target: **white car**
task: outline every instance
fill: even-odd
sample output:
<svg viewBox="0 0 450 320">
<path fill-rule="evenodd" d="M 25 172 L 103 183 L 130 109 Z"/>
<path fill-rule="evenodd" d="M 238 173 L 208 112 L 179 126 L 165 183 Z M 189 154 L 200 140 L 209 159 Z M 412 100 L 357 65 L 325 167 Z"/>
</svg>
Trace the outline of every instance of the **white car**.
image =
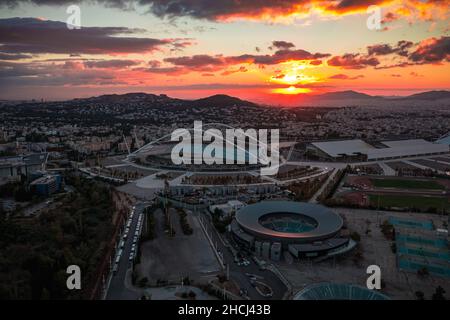
<svg viewBox="0 0 450 320">
<path fill-rule="evenodd" d="M 137 236 L 134 236 L 133 241 L 133 243 L 136 243 L 138 238 Z"/>
</svg>

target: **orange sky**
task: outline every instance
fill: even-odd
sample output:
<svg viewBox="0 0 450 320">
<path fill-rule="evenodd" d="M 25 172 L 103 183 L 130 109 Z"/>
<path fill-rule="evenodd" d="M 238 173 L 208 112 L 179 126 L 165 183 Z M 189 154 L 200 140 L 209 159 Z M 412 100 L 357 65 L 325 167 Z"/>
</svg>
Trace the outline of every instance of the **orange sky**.
<svg viewBox="0 0 450 320">
<path fill-rule="evenodd" d="M 196 0 L 174 0 L 184 10 L 174 11 L 161 0 L 141 1 L 141 6 L 126 11 L 102 4 L 80 2 L 82 26 L 80 30 L 69 30 L 66 26 L 66 5 L 52 6 L 35 5 L 19 0 L 17 6 L 2 8 L 0 16 L 0 99 L 27 99 L 31 98 L 62 99 L 100 94 L 142 91 L 186 98 L 196 98 L 211 94 L 224 93 L 269 104 L 294 104 L 305 95 L 344 90 L 353 90 L 376 95 L 405 95 L 422 91 L 450 88 L 450 44 L 447 1 L 417 0 L 398 1 L 394 0 L 355 1 L 345 0 L 299 0 L 246 2 L 238 3 L 219 0 L 200 6 Z M 367 20 L 372 17 L 373 11 L 367 12 L 369 5 L 380 5 L 381 30 L 369 30 Z"/>
</svg>

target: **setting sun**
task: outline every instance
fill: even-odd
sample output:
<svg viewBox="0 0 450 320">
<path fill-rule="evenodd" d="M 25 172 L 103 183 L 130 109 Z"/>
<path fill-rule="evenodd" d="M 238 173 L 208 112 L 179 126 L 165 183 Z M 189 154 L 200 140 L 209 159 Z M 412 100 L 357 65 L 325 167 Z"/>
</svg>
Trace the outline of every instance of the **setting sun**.
<svg viewBox="0 0 450 320">
<path fill-rule="evenodd" d="M 270 78 L 271 81 L 276 83 L 283 84 L 292 85 L 290 88 L 289 89 L 289 94 L 295 94 L 291 92 L 299 93 L 295 89 L 300 89 L 293 86 L 293 85 L 300 84 L 308 84 L 317 82 L 319 78 L 305 74 L 305 69 L 313 67 L 304 61 L 290 61 L 282 64 L 286 66 L 286 67 L 275 75 Z"/>
<path fill-rule="evenodd" d="M 286 94 L 290 95 L 301 94 L 310 93 L 311 91 L 310 89 L 306 88 L 298 88 L 294 86 L 289 86 L 291 87 L 283 88 L 279 88 L 272 90 L 273 93 L 282 94 Z"/>
</svg>

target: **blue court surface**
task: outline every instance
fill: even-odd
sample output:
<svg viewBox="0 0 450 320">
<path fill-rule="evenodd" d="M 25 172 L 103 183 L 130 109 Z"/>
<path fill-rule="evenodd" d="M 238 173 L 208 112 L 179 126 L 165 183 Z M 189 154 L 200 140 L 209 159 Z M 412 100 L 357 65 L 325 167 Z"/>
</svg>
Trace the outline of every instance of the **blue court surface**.
<svg viewBox="0 0 450 320">
<path fill-rule="evenodd" d="M 396 229 L 396 237 L 397 259 L 398 266 L 400 270 L 412 272 L 416 272 L 424 268 L 431 274 L 444 277 L 450 277 L 450 253 L 448 247 L 447 235 L 440 235 L 435 231 L 431 220 L 420 220 L 392 217 L 388 220 Z"/>
</svg>

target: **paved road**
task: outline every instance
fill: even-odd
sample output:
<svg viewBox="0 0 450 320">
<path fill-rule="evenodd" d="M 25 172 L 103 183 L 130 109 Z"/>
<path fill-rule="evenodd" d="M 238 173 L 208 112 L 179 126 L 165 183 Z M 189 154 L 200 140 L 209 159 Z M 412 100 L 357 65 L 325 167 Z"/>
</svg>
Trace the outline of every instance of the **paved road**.
<svg viewBox="0 0 450 320">
<path fill-rule="evenodd" d="M 110 283 L 108 292 L 106 296 L 106 300 L 133 300 L 141 298 L 141 290 L 133 289 L 130 283 L 132 268 L 131 262 L 129 260 L 134 235 L 137 227 L 139 215 L 142 213 L 146 205 L 141 202 L 136 204 L 136 206 L 129 232 L 123 249 L 116 274 L 112 276 Z"/>
<path fill-rule="evenodd" d="M 261 281 L 269 285 L 272 289 L 274 293 L 272 299 L 281 300 L 283 297 L 287 289 L 281 280 L 272 272 L 268 270 L 261 271 L 257 265 L 250 258 L 246 258 L 250 261 L 250 266 L 238 266 L 234 261 L 234 257 L 230 250 L 222 241 L 207 217 L 202 213 L 202 220 L 207 222 L 206 224 L 208 232 L 212 237 L 212 241 L 217 244 L 218 248 L 223 255 L 225 263 L 229 265 L 229 274 L 231 279 L 236 281 L 240 287 L 248 291 L 248 296 L 253 300 L 260 299 L 264 300 L 268 299 L 260 295 L 252 285 L 249 277 L 245 273 L 253 274 L 263 278 Z M 230 243 L 231 238 L 225 240 Z"/>
<path fill-rule="evenodd" d="M 385 176 L 394 176 L 396 175 L 396 171 L 385 163 L 386 162 L 380 162 L 376 163 L 381 167 Z"/>
<path fill-rule="evenodd" d="M 316 203 L 318 202 L 317 199 L 323 192 L 330 182 L 332 182 L 335 176 L 339 170 L 337 169 L 335 169 L 330 175 L 325 182 L 313 196 L 309 201 L 311 203 Z"/>
</svg>

